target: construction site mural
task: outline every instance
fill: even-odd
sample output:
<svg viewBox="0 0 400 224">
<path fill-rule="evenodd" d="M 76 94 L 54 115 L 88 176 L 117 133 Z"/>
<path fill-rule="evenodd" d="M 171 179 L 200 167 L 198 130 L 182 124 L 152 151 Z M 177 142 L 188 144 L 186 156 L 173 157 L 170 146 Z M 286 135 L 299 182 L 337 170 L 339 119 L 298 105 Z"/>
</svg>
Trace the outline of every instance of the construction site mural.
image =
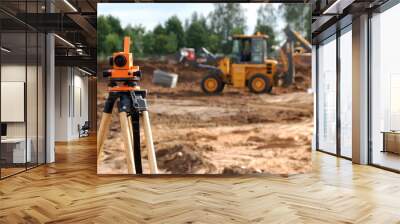
<svg viewBox="0 0 400 224">
<path fill-rule="evenodd" d="M 311 151 L 313 124 L 313 96 L 311 88 L 311 10 L 308 4 L 228 3 L 162 3 L 99 3 L 97 27 L 98 54 L 98 174 L 249 174 L 266 173 L 287 175 L 308 172 L 311 168 Z"/>
</svg>

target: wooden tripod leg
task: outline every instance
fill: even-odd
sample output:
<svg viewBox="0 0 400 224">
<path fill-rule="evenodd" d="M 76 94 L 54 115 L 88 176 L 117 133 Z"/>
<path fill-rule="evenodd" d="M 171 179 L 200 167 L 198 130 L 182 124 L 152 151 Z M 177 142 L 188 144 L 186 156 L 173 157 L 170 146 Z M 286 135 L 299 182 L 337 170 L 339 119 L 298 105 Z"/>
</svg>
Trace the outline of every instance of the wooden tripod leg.
<svg viewBox="0 0 400 224">
<path fill-rule="evenodd" d="M 131 138 L 133 139 L 133 130 L 132 121 L 129 117 L 128 120 L 128 125 Z"/>
<path fill-rule="evenodd" d="M 128 117 L 126 112 L 121 112 L 119 113 L 121 128 L 121 132 L 123 136 L 124 144 L 126 155 L 128 169 L 128 173 L 130 174 L 134 174 L 136 173 L 135 170 L 133 150 L 132 143 L 132 137 L 129 127 Z"/>
<path fill-rule="evenodd" d="M 99 164 L 102 153 L 103 155 L 103 150 L 104 142 L 106 139 L 108 135 L 109 129 L 112 119 L 112 113 L 107 113 L 103 112 L 97 137 L 97 164 Z"/>
<path fill-rule="evenodd" d="M 150 169 L 151 174 L 157 174 L 158 172 L 157 163 L 156 159 L 154 146 L 153 143 L 152 134 L 149 117 L 148 111 L 144 111 L 142 112 L 143 118 L 144 130 L 146 142 L 146 146 L 148 151 L 148 157 Z"/>
</svg>

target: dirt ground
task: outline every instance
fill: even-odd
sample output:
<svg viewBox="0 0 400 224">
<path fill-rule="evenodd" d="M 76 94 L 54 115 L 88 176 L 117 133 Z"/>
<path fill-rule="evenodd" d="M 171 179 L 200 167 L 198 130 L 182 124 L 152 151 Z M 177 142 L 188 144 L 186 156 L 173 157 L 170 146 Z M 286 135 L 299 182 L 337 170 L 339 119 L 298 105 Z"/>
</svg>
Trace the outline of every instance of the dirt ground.
<svg viewBox="0 0 400 224">
<path fill-rule="evenodd" d="M 306 172 L 311 169 L 311 144 L 313 124 L 313 95 L 306 92 L 310 85 L 311 75 L 306 71 L 299 71 L 295 85 L 288 88 L 275 87 L 272 94 L 254 94 L 245 89 L 241 90 L 230 87 L 226 87 L 222 95 L 208 96 L 201 92 L 199 82 L 207 71 L 156 61 L 136 61 L 145 75 L 140 85 L 149 91 L 148 102 L 158 165 L 161 173 L 184 174 L 236 174 L 259 173 L 290 174 Z M 127 170 L 117 116 L 115 112 L 109 138 L 105 143 L 105 153 L 98 168 L 98 173 L 126 173 Z M 172 89 L 156 86 L 151 83 L 153 69 L 161 69 L 179 74 L 178 84 L 176 88 Z M 106 82 L 100 78 L 98 82 L 98 117 L 100 119 L 106 93 Z M 147 154 L 143 138 L 142 141 L 142 153 L 144 173 L 149 173 L 147 163 Z"/>
</svg>

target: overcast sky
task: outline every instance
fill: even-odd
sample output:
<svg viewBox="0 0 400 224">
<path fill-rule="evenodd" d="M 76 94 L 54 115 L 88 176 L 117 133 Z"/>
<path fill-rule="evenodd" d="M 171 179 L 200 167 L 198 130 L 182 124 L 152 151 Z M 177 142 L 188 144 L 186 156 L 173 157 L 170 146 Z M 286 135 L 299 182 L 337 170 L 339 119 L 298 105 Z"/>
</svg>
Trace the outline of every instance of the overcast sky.
<svg viewBox="0 0 400 224">
<path fill-rule="evenodd" d="M 157 25 L 161 23 L 162 25 L 170 16 L 177 15 L 183 24 L 186 19 L 191 17 L 194 11 L 207 17 L 212 10 L 213 12 L 214 6 L 212 3 L 98 3 L 98 15 L 112 15 L 119 18 L 123 27 L 127 26 L 129 23 L 133 26 L 141 24 L 148 30 L 152 30 Z M 254 28 L 257 20 L 257 9 L 263 4 L 269 4 L 267 3 L 240 3 L 245 10 L 245 15 L 247 19 L 247 34 L 250 34 L 254 32 Z M 278 22 L 278 30 L 283 27 L 283 23 L 280 19 Z M 269 3 L 278 6 L 278 3 Z"/>
</svg>

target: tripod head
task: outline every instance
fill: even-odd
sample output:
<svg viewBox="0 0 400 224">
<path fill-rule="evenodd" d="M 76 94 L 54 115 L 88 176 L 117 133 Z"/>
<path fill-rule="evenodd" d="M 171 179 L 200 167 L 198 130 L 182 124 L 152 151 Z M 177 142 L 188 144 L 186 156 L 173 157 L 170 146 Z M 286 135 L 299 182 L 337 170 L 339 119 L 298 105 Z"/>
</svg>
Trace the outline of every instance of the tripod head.
<svg viewBox="0 0 400 224">
<path fill-rule="evenodd" d="M 133 56 L 130 51 L 130 47 L 131 41 L 129 36 L 124 38 L 123 46 L 124 52 L 115 52 L 109 60 L 109 63 L 112 68 L 104 71 L 103 73 L 103 77 L 109 77 L 109 92 L 131 91 L 140 89 L 137 83 L 141 78 L 141 72 L 138 66 L 133 65 Z"/>
</svg>

